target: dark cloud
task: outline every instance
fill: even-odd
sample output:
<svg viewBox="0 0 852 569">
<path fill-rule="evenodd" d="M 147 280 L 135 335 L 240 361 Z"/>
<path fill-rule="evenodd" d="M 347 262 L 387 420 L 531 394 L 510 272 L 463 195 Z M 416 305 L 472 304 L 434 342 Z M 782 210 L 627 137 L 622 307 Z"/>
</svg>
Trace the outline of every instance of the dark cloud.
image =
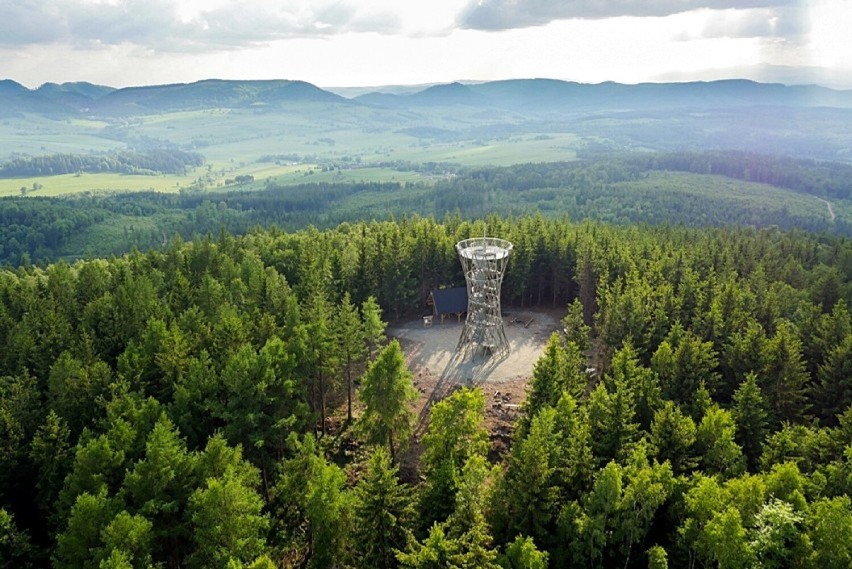
<svg viewBox="0 0 852 569">
<path fill-rule="evenodd" d="M 799 0 L 472 0 L 456 19 L 461 28 L 488 30 L 500 30 L 538 26 L 562 19 L 600 19 L 622 16 L 646 17 L 651 16 L 665 16 L 701 8 L 720 9 L 774 8 L 799 5 Z"/>
<path fill-rule="evenodd" d="M 303 0 L 286 2 L 255 0 L 227 3 L 219 7 L 203 10 L 188 19 L 182 19 L 174 0 L 120 0 L 108 3 L 79 0 L 0 0 L 0 45 L 13 45 L 64 43 L 88 48 L 106 45 L 135 44 L 154 51 L 189 51 L 209 49 L 224 49 L 260 44 L 283 38 L 321 36 L 350 32 L 367 32 L 392 33 L 400 28 L 400 21 L 393 14 L 366 10 L 355 0 Z"/>
</svg>

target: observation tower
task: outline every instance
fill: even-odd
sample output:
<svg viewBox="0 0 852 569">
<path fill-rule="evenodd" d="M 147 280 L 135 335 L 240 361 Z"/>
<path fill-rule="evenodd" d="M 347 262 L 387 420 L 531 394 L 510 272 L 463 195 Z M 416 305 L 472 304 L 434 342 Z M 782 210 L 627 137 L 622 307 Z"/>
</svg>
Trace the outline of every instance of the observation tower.
<svg viewBox="0 0 852 569">
<path fill-rule="evenodd" d="M 479 350 L 504 358 L 509 352 L 509 346 L 503 326 L 500 299 L 502 279 L 514 245 L 510 242 L 499 238 L 480 237 L 467 239 L 457 243 L 456 247 L 466 279 L 468 296 L 468 308 L 466 320 L 456 350 L 464 359 L 469 353 L 475 355 Z"/>
</svg>

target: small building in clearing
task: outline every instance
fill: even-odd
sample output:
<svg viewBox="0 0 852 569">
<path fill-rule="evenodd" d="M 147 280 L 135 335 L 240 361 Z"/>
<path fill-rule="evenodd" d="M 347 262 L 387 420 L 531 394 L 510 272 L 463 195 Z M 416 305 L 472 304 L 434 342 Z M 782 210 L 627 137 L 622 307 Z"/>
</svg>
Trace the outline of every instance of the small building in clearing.
<svg viewBox="0 0 852 569">
<path fill-rule="evenodd" d="M 467 312 L 468 306 L 468 296 L 466 287 L 455 287 L 451 288 L 434 289 L 430 294 L 431 302 L 433 306 L 433 312 L 434 316 L 440 316 L 441 323 L 443 323 L 445 316 L 455 314 L 459 323 L 463 314 Z"/>
</svg>

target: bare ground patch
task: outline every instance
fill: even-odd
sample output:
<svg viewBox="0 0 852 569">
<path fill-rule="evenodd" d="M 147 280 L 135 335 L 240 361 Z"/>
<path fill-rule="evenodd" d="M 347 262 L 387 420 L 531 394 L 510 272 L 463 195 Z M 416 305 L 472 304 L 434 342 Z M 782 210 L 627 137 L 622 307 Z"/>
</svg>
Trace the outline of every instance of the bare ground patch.
<svg viewBox="0 0 852 569">
<path fill-rule="evenodd" d="M 425 327 L 422 319 L 394 324 L 388 328 L 388 335 L 399 340 L 414 378 L 414 384 L 420 393 L 415 412 L 418 418 L 414 438 L 403 466 L 404 471 L 415 467 L 421 450 L 419 442 L 427 426 L 431 405 L 447 396 L 459 387 L 479 386 L 484 390 L 486 398 L 486 421 L 492 443 L 492 457 L 502 455 L 507 448 L 535 363 L 541 355 L 550 335 L 560 327 L 559 320 L 564 313 L 556 310 L 511 310 L 504 315 L 504 327 L 510 346 L 509 355 L 501 359 L 479 355 L 462 359 L 456 356 L 455 349 L 464 324 L 453 317 L 446 318 L 443 324 L 437 318 L 431 327 Z"/>
</svg>

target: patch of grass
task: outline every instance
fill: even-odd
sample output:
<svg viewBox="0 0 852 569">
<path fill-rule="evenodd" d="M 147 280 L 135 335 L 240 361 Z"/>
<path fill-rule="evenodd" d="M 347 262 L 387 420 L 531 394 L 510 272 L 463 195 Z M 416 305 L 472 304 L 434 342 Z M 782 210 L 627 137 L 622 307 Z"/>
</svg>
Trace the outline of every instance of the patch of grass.
<svg viewBox="0 0 852 569">
<path fill-rule="evenodd" d="M 185 176 L 169 175 L 152 176 L 130 175 L 125 175 L 113 173 L 84 173 L 80 175 L 72 174 L 44 177 L 0 179 L 0 196 L 20 195 L 20 187 L 28 188 L 27 195 L 36 196 L 57 196 L 90 191 L 143 191 L 150 190 L 162 192 L 177 192 L 181 186 L 189 186 L 196 176 L 191 174 Z M 41 189 L 33 190 L 33 183 L 42 185 Z"/>
<path fill-rule="evenodd" d="M 693 211 L 697 217 L 693 223 L 700 224 L 701 219 L 714 224 L 725 223 L 725 211 L 735 213 L 738 217 L 736 222 L 760 224 L 760 221 L 776 215 L 821 223 L 831 224 L 826 203 L 816 197 L 765 184 L 746 182 L 718 176 L 663 171 L 649 173 L 644 179 L 613 184 L 614 192 L 623 192 L 621 199 L 643 217 L 653 221 L 661 221 L 672 214 L 672 209 L 676 207 L 678 212 Z M 837 218 L 852 221 L 845 206 L 833 205 Z M 735 222 L 732 216 L 728 223 Z"/>
<path fill-rule="evenodd" d="M 33 115 L 28 115 L 22 118 L 5 118 L 0 121 L 0 162 L 6 161 L 16 154 L 39 155 L 62 153 L 101 152 L 125 147 L 124 142 L 102 137 L 102 130 L 107 123 L 82 119 L 53 120 Z"/>
<path fill-rule="evenodd" d="M 160 227 L 167 225 L 169 222 L 179 220 L 186 216 L 181 212 L 169 212 L 144 217 L 113 214 L 104 221 L 88 227 L 84 230 L 71 236 L 58 251 L 58 256 L 70 260 L 81 258 L 124 253 L 133 245 L 148 247 L 151 242 L 164 243 L 173 236 L 164 234 Z"/>
<path fill-rule="evenodd" d="M 480 166 L 489 165 L 506 166 L 520 163 L 576 160 L 576 150 L 580 144 L 580 139 L 574 135 L 565 133 L 546 137 L 529 135 L 497 139 L 451 143 L 418 144 L 396 149 L 388 154 L 388 158 L 416 162 L 449 162 L 469 166 Z"/>
<path fill-rule="evenodd" d="M 344 169 L 340 170 L 319 171 L 309 165 L 300 165 L 288 174 L 276 177 L 274 181 L 279 185 L 293 185 L 309 183 L 340 183 L 363 182 L 413 182 L 423 180 L 423 176 L 416 172 L 395 170 L 387 168 L 369 167 Z M 309 171 L 314 173 L 306 175 Z"/>
</svg>

